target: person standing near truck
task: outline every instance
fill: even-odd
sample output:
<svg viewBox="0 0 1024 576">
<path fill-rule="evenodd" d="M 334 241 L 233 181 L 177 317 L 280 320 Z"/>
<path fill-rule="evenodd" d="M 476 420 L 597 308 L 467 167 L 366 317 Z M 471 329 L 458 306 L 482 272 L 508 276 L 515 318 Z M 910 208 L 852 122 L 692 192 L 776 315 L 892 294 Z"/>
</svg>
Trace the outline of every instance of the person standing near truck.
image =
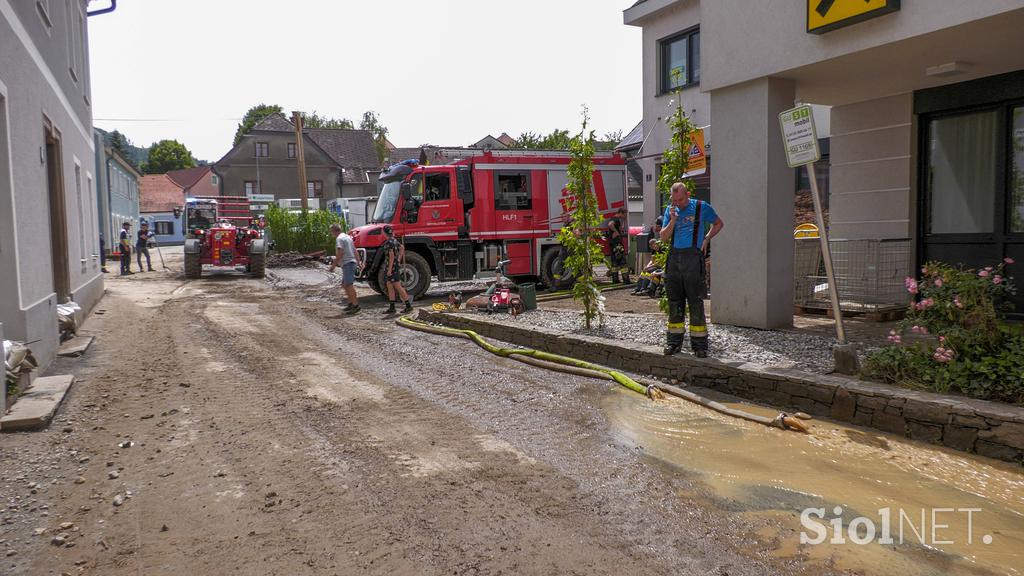
<svg viewBox="0 0 1024 576">
<path fill-rule="evenodd" d="M 348 234 L 344 233 L 341 226 L 335 223 L 331 225 L 330 231 L 336 240 L 336 252 L 329 269 L 332 274 L 337 266 L 342 267 L 342 287 L 347 297 L 347 305 L 343 308 L 343 312 L 350 315 L 358 313 L 361 309 L 358 303 L 358 298 L 354 286 L 354 281 L 357 268 L 361 268 L 362 265 L 352 239 Z"/>
<path fill-rule="evenodd" d="M 621 206 L 609 221 L 606 233 L 606 240 L 609 247 L 610 261 L 609 272 L 612 278 L 613 283 L 619 283 L 621 274 L 623 283 L 629 284 L 630 280 L 624 240 L 628 234 L 626 227 L 627 209 Z"/>
<path fill-rule="evenodd" d="M 382 314 L 396 314 L 396 296 L 400 296 L 405 305 L 402 312 L 407 313 L 412 312 L 411 300 L 401 281 L 400 272 L 400 264 L 404 259 L 404 245 L 394 237 L 393 229 L 389 224 L 382 229 L 387 238 L 382 247 L 385 251 L 385 271 L 386 291 L 389 301 L 389 307 Z"/>
<path fill-rule="evenodd" d="M 119 237 L 120 259 L 120 272 L 121 276 L 134 274 L 130 271 L 131 245 L 132 245 L 130 228 L 132 223 L 126 221 L 122 225 L 122 229 Z"/>
<path fill-rule="evenodd" d="M 154 271 L 151 265 L 150 254 L 148 248 L 149 242 L 153 235 L 149 228 L 148 222 L 142 220 L 137 236 L 135 247 L 137 261 L 140 273 L 144 271 L 142 264 L 142 256 L 144 255 L 146 259 L 147 268 L 150 272 Z"/>
<path fill-rule="evenodd" d="M 667 258 L 664 280 L 669 305 L 665 355 L 671 355 L 680 351 L 686 337 L 685 313 L 688 305 L 690 316 L 690 343 L 695 356 L 705 359 L 708 355 L 708 337 L 703 300 L 706 296 L 704 259 L 711 239 L 720 232 L 724 224 L 710 204 L 690 197 L 690 192 L 683 182 L 676 182 L 671 187 L 671 205 L 667 207 L 663 215 L 664 226 L 661 232 L 661 240 L 668 245 L 669 253 Z M 705 229 L 708 222 L 712 226 L 705 235 Z"/>
</svg>

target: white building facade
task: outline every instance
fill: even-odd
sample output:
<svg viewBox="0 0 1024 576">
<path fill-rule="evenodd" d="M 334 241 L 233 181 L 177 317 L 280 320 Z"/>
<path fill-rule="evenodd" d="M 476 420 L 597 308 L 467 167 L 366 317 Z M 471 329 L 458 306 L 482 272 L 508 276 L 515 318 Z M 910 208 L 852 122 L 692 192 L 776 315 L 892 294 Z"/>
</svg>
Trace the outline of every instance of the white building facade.
<svg viewBox="0 0 1024 576">
<path fill-rule="evenodd" d="M 86 0 L 0 0 L 0 317 L 6 338 L 31 342 L 30 348 L 44 365 L 54 357 L 58 343 L 56 304 L 72 300 L 88 312 L 103 294 L 103 281 L 99 263 L 99 233 L 89 76 Z"/>
<path fill-rule="evenodd" d="M 727 228 L 714 241 L 712 315 L 714 322 L 766 328 L 791 326 L 793 297 L 793 171 L 785 164 L 777 114 L 799 103 L 821 105 L 828 113 L 830 138 L 830 232 L 833 239 L 908 239 L 907 270 L 915 270 L 923 261 L 938 260 L 973 267 L 989 265 L 1007 257 L 1024 261 L 1024 60 L 1024 0 L 990 0 L 964 3 L 953 0 L 852 0 L 784 2 L 749 2 L 745 0 L 642 0 L 625 11 L 625 23 L 644 28 L 644 125 L 664 124 L 669 100 L 678 94 L 698 125 L 710 123 L 713 201 Z M 682 65 L 693 82 L 675 94 L 664 94 L 665 73 Z M 675 41 L 696 30 L 699 47 L 679 50 Z M 652 154 L 663 148 L 668 136 L 655 133 Z M 654 205 L 656 196 L 645 181 L 645 203 Z"/>
</svg>

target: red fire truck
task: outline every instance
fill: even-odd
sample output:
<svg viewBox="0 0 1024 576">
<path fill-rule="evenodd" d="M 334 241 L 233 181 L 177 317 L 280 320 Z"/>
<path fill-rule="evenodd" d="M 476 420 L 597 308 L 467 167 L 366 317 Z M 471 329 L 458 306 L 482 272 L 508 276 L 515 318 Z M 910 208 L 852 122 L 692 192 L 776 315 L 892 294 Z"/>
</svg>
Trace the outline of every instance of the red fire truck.
<svg viewBox="0 0 1024 576">
<path fill-rule="evenodd" d="M 511 260 L 504 271 L 511 277 L 538 279 L 550 287 L 563 287 L 568 284 L 561 276 L 562 258 L 557 236 L 566 216 L 569 153 L 554 151 L 459 151 L 462 157 L 445 165 L 417 165 L 413 160 L 394 165 L 379 177 L 384 184 L 370 224 L 354 229 L 350 233 L 366 264 L 360 276 L 380 293 L 384 284 L 383 226 L 390 225 L 405 244 L 405 261 L 401 271 L 402 283 L 413 297 L 424 294 L 435 276 L 439 281 L 466 280 L 481 272 L 494 270 L 500 260 Z M 608 220 L 625 202 L 625 162 L 619 154 L 599 153 L 594 157 L 593 187 L 601 214 Z M 457 152 L 446 152 L 449 157 Z"/>
</svg>

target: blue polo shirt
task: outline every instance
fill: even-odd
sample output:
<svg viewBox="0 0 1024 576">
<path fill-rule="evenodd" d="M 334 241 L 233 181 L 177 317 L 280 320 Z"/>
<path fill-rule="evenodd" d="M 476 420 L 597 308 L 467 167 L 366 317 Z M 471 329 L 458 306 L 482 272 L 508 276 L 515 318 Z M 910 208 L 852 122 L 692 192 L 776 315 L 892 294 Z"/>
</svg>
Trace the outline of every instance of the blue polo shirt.
<svg viewBox="0 0 1024 576">
<path fill-rule="evenodd" d="M 678 249 L 692 248 L 694 219 L 698 200 L 691 198 L 686 209 L 681 211 L 677 219 L 673 233 L 672 246 Z M 702 202 L 701 213 L 701 221 L 698 231 L 697 248 L 701 246 L 704 239 L 706 228 L 705 224 L 714 223 L 718 218 L 717 214 L 711 205 L 706 202 Z M 680 210 L 671 205 L 663 212 L 663 225 L 667 226 L 670 220 L 670 210 Z"/>
</svg>

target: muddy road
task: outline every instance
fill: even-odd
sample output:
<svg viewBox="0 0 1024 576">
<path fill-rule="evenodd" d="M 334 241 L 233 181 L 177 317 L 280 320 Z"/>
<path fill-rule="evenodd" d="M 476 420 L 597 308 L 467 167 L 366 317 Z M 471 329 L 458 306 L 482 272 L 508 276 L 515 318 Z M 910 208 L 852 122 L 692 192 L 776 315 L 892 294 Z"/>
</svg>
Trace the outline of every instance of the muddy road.
<svg viewBox="0 0 1024 576">
<path fill-rule="evenodd" d="M 793 531 L 774 517 L 737 514 L 735 507 L 710 494 L 700 477 L 644 453 L 643 442 L 617 432 L 602 406 L 615 394 L 606 382 L 557 374 L 494 357 L 462 340 L 407 331 L 380 315 L 380 298 L 366 298 L 359 316 L 343 316 L 335 293 L 320 286 L 220 277 L 188 282 L 169 272 L 110 279 L 106 296 L 85 328 L 98 338 L 85 357 L 60 360 L 50 371 L 79 377 L 57 419 L 47 431 L 0 436 L 3 465 L 0 564 L 2 574 L 280 574 L 841 574 L 830 558 L 778 557 L 779 536 Z"/>
</svg>

